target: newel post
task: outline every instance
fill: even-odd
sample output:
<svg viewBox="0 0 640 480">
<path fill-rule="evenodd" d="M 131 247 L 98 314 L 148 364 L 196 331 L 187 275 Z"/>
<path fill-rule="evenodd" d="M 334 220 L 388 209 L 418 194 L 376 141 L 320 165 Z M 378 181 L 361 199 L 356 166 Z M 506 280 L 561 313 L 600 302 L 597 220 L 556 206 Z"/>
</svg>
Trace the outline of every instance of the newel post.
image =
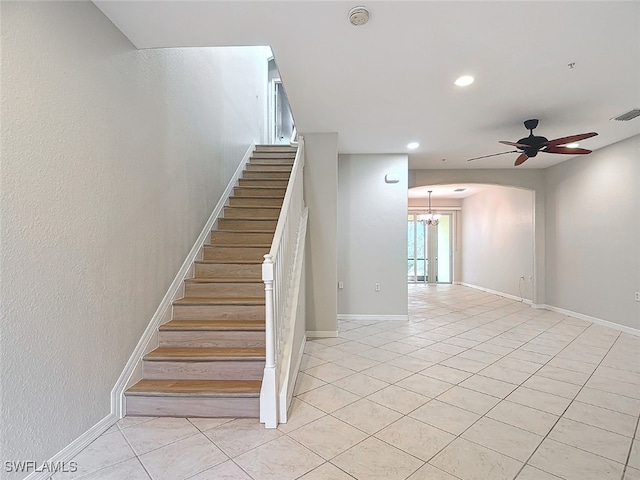
<svg viewBox="0 0 640 480">
<path fill-rule="evenodd" d="M 265 428 L 277 428 L 278 422 L 278 413 L 276 370 L 275 347 L 275 328 L 273 292 L 274 268 L 273 257 L 269 254 L 265 254 L 265 259 L 262 265 L 262 278 L 265 285 L 265 348 L 266 358 L 262 385 L 260 397 L 260 421 L 265 424 Z"/>
</svg>

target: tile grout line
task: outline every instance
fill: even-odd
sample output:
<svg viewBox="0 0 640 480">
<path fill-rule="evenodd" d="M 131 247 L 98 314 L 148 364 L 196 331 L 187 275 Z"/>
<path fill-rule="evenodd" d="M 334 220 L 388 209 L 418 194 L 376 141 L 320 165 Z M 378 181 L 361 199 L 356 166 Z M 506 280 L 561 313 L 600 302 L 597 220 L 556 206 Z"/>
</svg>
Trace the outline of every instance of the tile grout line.
<svg viewBox="0 0 640 480">
<path fill-rule="evenodd" d="M 580 388 L 574 397 L 569 403 L 562 413 L 554 423 L 542 440 L 530 455 L 516 475 L 516 479 L 525 467 L 525 466 L 529 465 L 534 468 L 539 468 L 529 464 L 530 461 L 533 457 L 540 447 L 549 436 L 549 435 L 564 416 L 567 411 L 573 403 L 584 387 L 594 374 L 597 369 L 611 351 L 613 347 L 620 337 L 620 334 L 618 334 L 615 341 L 612 343 L 607 352 L 602 358 L 594 370 L 589 376 L 585 383 Z M 584 332 L 582 332 L 564 348 L 561 351 L 568 347 Z M 578 448 L 579 450 L 586 451 L 586 450 L 566 444 L 564 444 L 574 448 Z M 539 469 L 553 475 L 556 475 L 541 468 Z M 591 325 L 585 329 L 585 331 L 589 329 Z M 561 443 L 565 442 L 558 442 Z"/>
<path fill-rule="evenodd" d="M 503 331 L 492 336 L 486 340 L 478 343 L 478 344 L 473 347 L 468 347 L 466 348 L 462 351 L 457 354 L 451 356 L 446 359 L 445 359 L 441 361 L 445 361 L 449 359 L 457 356 L 461 353 L 465 352 L 480 345 L 496 338 L 504 334 L 505 333 L 517 328 L 524 324 L 525 324 L 532 320 L 531 318 L 528 319 L 523 321 L 517 324 L 512 326 L 506 330 Z M 443 450 L 453 442 L 458 439 L 461 438 L 464 433 L 471 428 L 478 422 L 487 415 L 485 414 L 490 412 L 495 406 L 494 406 L 487 412 L 479 416 L 479 418 L 470 425 L 464 430 L 457 435 L 449 442 L 445 445 L 427 460 L 425 463 L 426 464 L 428 463 Z M 479 372 L 499 361 L 503 358 L 510 354 L 505 354 L 507 355 L 503 355 L 492 363 L 486 365 L 483 369 L 478 372 L 469 372 L 462 370 L 459 371 L 461 371 L 472 374 L 467 378 L 471 378 L 476 375 L 479 375 Z M 522 345 L 524 345 L 534 339 L 538 337 L 549 330 L 550 329 L 562 322 L 562 320 L 558 320 L 557 322 L 552 325 L 551 325 L 544 330 L 540 332 Z M 430 402 L 433 400 L 437 400 L 437 398 L 460 384 L 462 382 L 458 382 L 458 383 L 452 385 L 451 387 L 437 395 L 427 402 L 425 404 Z M 529 375 L 529 377 L 519 384 L 520 385 L 516 384 L 517 385 L 516 389 L 519 385 L 520 386 L 530 378 L 552 359 L 556 356 L 552 356 L 545 364 L 542 364 L 539 368 Z M 477 326 L 474 327 L 466 330 L 464 330 L 454 335 L 449 336 L 449 340 L 451 338 L 457 337 L 462 334 L 467 333 L 479 327 Z M 488 319 L 490 320 L 482 324 L 483 325 L 487 325 L 493 323 L 500 319 Z M 402 414 L 402 412 L 396 412 L 404 415 L 401 418 L 407 417 L 414 411 L 421 407 L 421 406 L 413 410 L 407 414 Z M 456 323 L 461 322 L 476 315 L 473 315 L 468 317 L 459 319 Z M 426 424 L 424 425 L 429 425 L 430 427 L 435 428 L 441 431 L 451 434 L 450 432 L 447 432 L 432 425 L 424 423 Z M 374 437 L 375 439 L 374 435 L 380 431 L 387 427 L 385 426 L 379 430 L 375 433 L 370 435 L 368 438 Z M 575 338 L 568 344 L 563 349 L 567 347 L 570 344 L 577 339 L 577 337 L 573 337 Z M 424 369 L 418 372 L 412 372 L 412 375 L 419 373 L 424 370 Z M 372 348 L 383 348 L 384 343 L 383 345 L 378 346 Z M 390 385 L 396 385 L 399 381 L 403 380 L 401 379 L 396 382 L 395 382 Z M 498 404 L 504 400 L 506 399 L 504 397 L 503 399 L 499 399 L 499 400 Z M 520 470 L 522 470 L 526 464 L 526 461 L 521 468 Z M 434 329 L 428 330 L 426 331 L 430 331 L 439 328 L 440 327 L 435 327 Z M 441 365 L 441 363 L 442 362 L 438 362 L 434 365 Z M 400 450 L 407 454 L 412 455 L 408 452 L 404 452 L 404 450 Z M 513 349 L 513 351 L 517 350 L 523 346 L 521 345 L 522 346 L 515 349 Z M 389 445 L 388 443 L 381 439 L 378 439 Z M 477 392 L 479 393 L 487 395 L 486 393 L 482 392 Z M 390 423 L 392 424 L 395 423 L 401 419 L 399 419 L 394 422 Z M 488 447 L 481 445 L 480 446 L 484 448 L 488 448 Z M 584 331 L 579 334 L 581 334 L 589 328 L 587 327 Z M 458 370 L 459 370 L 454 367 L 449 367 L 447 368 L 452 368 Z M 357 340 L 351 340 L 359 343 Z M 467 410 L 461 407 L 459 407 L 457 408 L 462 408 L 463 410 Z M 408 417 L 416 420 L 418 420 L 412 417 Z M 505 455 L 499 452 L 495 452 L 503 455 Z M 406 336 L 408 337 L 404 337 L 402 338 L 407 338 L 411 335 Z M 382 365 L 386 365 L 385 361 Z M 350 405 L 356 402 L 353 402 L 349 404 Z M 446 402 L 443 402 L 449 405 L 451 405 Z M 354 444 L 351 448 L 355 447 L 355 445 Z M 361 399 L 365 398 L 367 397 L 361 397 Z M 478 414 L 475 412 L 470 412 L 476 414 Z M 444 340 L 441 342 L 446 343 Z M 394 341 L 399 341 L 397 340 L 393 340 L 392 342 Z M 492 395 L 488 395 L 492 397 L 494 396 Z M 489 448 L 489 450 L 495 451 L 493 450 Z M 503 317 L 510 315 L 508 314 Z M 424 462 L 424 461 L 420 459 L 417 460 L 420 460 Z M 335 388 L 341 388 L 339 387 L 335 386 L 337 387 Z M 471 389 L 469 389 L 473 391 L 475 390 Z M 561 417 L 558 417 L 558 421 L 559 419 Z M 507 457 L 512 458 L 512 457 L 507 456 Z M 439 342 L 434 342 L 437 343 L 441 343 Z M 309 353 L 312 355 L 312 352 Z M 534 362 L 529 362 L 532 363 L 536 363 Z M 442 365 L 443 366 L 447 367 L 445 366 L 447 365 Z M 526 372 L 521 372 L 524 373 L 528 373 Z M 500 398 L 498 397 L 493 397 L 496 398 Z M 348 406 L 348 405 L 345 405 L 345 407 Z M 520 472 L 520 471 L 519 472 L 518 470 L 518 475 Z M 387 343 L 391 343 L 391 342 L 387 342 Z M 483 363 L 485 362 L 481 362 L 479 363 Z M 505 383 L 509 383 L 511 382 L 507 382 Z M 350 425 L 354 427 L 356 426 Z M 516 427 L 514 428 L 518 428 L 520 427 Z M 476 443 L 476 445 L 480 445 L 478 444 Z M 414 458 L 418 458 L 416 457 L 414 456 Z M 498 306 L 496 309 L 499 308 Z M 426 367 L 429 368 L 431 367 Z M 313 377 L 316 378 L 318 377 Z M 371 377 L 374 378 L 376 377 Z M 388 387 L 383 387 L 386 388 Z M 398 387 L 401 388 L 403 387 Z M 418 392 L 413 392 L 416 393 Z M 489 418 L 491 417 L 486 417 Z M 544 442 L 544 437 L 543 440 Z M 358 442 L 361 443 L 363 442 Z M 471 442 L 474 443 L 476 442 Z M 393 447 L 396 448 L 398 447 Z"/>
<path fill-rule="evenodd" d="M 629 465 L 630 460 L 633 449 L 634 443 L 639 440 L 636 438 L 639 430 L 640 420 L 640 414 L 639 414 L 631 441 L 629 448 L 629 450 L 623 470 L 621 480 L 625 479 L 626 472 Z"/>
<path fill-rule="evenodd" d="M 538 449 L 540 445 L 544 442 L 555 426 L 560 420 L 564 415 L 575 399 L 579 394 L 582 390 L 588 381 L 593 375 L 597 369 L 604 360 L 620 337 L 619 333 L 613 343 L 609 347 L 606 354 L 602 356 L 600 361 L 594 370 L 580 388 L 570 401 L 566 408 L 564 410 L 558 417 L 555 423 L 549 430 L 542 440 L 533 452 L 529 457 L 523 464 L 516 476 L 520 474 L 523 469 L 527 466 L 529 461 Z M 556 358 L 559 354 L 575 342 L 581 336 L 588 331 L 591 325 L 589 325 L 585 328 L 568 343 L 559 351 L 555 354 L 549 356 L 551 357 L 536 370 L 532 373 L 521 383 L 515 385 L 521 386 L 538 372 L 551 361 Z M 472 349 L 480 345 L 496 338 L 504 334 L 505 333 L 517 328 L 522 325 L 527 323 L 536 317 L 533 317 L 517 324 L 510 328 L 502 332 L 495 335 L 484 341 L 479 343 L 473 347 L 469 347 L 455 355 L 448 358 L 452 358 L 458 356 L 459 354 Z M 487 416 L 485 415 L 495 408 L 494 405 L 489 411 L 482 415 L 473 423 L 466 429 L 458 435 L 450 442 L 427 461 L 427 463 L 438 454 L 451 443 L 462 436 L 469 429 L 483 418 Z M 515 351 L 521 349 L 523 346 L 547 332 L 554 327 L 562 323 L 563 319 L 561 319 L 549 326 L 544 330 L 540 332 L 519 347 L 512 350 Z M 432 398 L 432 400 L 437 399 L 437 398 L 453 388 L 455 386 L 460 386 L 460 382 L 459 382 L 448 389 L 441 393 L 437 396 Z M 500 358 L 484 367 L 483 369 L 489 367 L 510 354 L 507 354 L 500 357 Z M 471 331 L 478 327 L 473 328 L 469 329 L 455 335 L 450 336 L 449 339 Z M 471 378 L 476 375 L 483 376 L 479 373 L 483 370 L 477 372 L 465 372 L 467 373 L 471 373 L 471 376 L 467 378 Z M 477 444 L 476 442 L 470 441 L 484 448 L 489 448 L 489 450 L 496 451 L 492 449 L 483 445 Z M 496 319 L 483 324 L 481 325 L 486 325 L 498 320 Z M 506 399 L 506 397 L 499 400 L 497 405 Z M 493 396 L 484 392 L 478 392 L 486 395 Z M 544 391 L 533 389 L 539 391 L 543 393 L 549 393 Z M 441 365 L 441 361 L 435 364 L 437 365 Z M 571 384 L 571 382 L 560 381 L 564 383 L 568 383 Z M 552 378 L 550 380 L 561 381 Z M 463 321 L 466 319 L 461 319 L 457 321 Z M 446 339 L 441 342 L 446 343 Z M 414 411 L 421 407 L 418 407 L 412 411 Z M 376 348 L 380 348 L 383 346 L 375 347 Z M 408 412 L 410 413 L 404 416 L 408 416 L 411 412 Z M 507 454 L 507 457 L 512 458 L 514 457 L 510 457 Z M 534 351 L 533 353 L 539 353 Z M 526 371 L 521 373 L 527 373 Z M 496 452 L 500 454 L 502 452 Z M 537 363 L 535 362 L 529 362 L 532 363 Z M 456 368 L 454 367 L 448 367 L 451 368 Z M 546 376 L 542 378 L 547 378 Z M 505 383 L 510 383 L 509 381 Z M 498 396 L 494 398 L 499 398 Z M 471 413 L 476 413 L 475 411 Z M 519 428 L 518 426 L 514 428 Z M 528 407 L 531 408 L 536 408 L 532 407 Z M 537 409 L 535 410 L 542 411 Z M 514 460 L 521 461 L 516 459 Z M 442 361 L 446 361 L 446 359 Z M 476 390 L 470 389 L 474 391 Z M 421 372 L 415 372 L 420 373 Z M 466 317 L 469 318 L 471 317 Z M 440 342 L 435 342 L 438 343 Z M 561 367 L 556 367 L 559 368 Z M 582 372 L 577 372 L 580 373 Z M 457 407 L 460 408 L 462 407 Z M 549 412 L 544 412 L 547 413 Z M 409 417 L 412 418 L 414 417 Z M 500 422 L 503 423 L 505 422 Z M 433 427 L 436 428 L 438 427 Z M 409 452 L 404 452 L 407 453 Z M 589 453 L 591 452 L 586 452 Z M 607 457 L 602 457 L 605 458 Z"/>
</svg>

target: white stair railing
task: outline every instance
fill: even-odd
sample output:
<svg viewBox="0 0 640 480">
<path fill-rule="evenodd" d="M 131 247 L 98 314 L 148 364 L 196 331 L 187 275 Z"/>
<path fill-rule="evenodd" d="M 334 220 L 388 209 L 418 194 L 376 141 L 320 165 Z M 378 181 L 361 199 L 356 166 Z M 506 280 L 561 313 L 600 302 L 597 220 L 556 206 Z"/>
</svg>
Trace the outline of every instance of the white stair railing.
<svg viewBox="0 0 640 480">
<path fill-rule="evenodd" d="M 301 260 L 304 253 L 304 235 L 306 231 L 306 208 L 304 203 L 303 180 L 304 154 L 304 139 L 300 136 L 298 140 L 298 147 L 270 250 L 262 265 L 262 278 L 265 285 L 266 359 L 260 397 L 260 420 L 268 428 L 276 428 L 280 422 L 283 408 L 279 401 L 283 381 L 280 374 L 281 370 L 289 371 L 292 363 L 291 332 L 296 331 L 296 323 L 304 322 L 304 316 L 297 307 L 298 297 L 297 283 L 301 281 Z M 283 401 L 287 402 L 285 394 Z"/>
</svg>

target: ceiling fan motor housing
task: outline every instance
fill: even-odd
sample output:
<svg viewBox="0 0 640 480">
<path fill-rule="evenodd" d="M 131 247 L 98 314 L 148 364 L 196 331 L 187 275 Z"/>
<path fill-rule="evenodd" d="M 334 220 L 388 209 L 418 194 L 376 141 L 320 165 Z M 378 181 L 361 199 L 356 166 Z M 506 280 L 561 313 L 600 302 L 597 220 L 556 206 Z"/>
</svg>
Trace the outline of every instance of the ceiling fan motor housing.
<svg viewBox="0 0 640 480">
<path fill-rule="evenodd" d="M 530 146 L 527 148 L 517 147 L 521 150 L 529 157 L 535 157 L 542 147 L 543 148 L 548 140 L 546 137 L 533 135 L 533 130 L 538 126 L 539 120 L 537 119 L 530 119 L 523 122 L 526 129 L 530 130 L 530 136 L 520 139 L 517 143 Z"/>
<path fill-rule="evenodd" d="M 546 137 L 540 136 L 535 136 L 532 134 L 517 141 L 518 144 L 528 145 L 528 148 L 516 147 L 525 152 L 528 157 L 532 157 L 536 156 L 540 149 L 543 148 L 548 140 Z"/>
</svg>

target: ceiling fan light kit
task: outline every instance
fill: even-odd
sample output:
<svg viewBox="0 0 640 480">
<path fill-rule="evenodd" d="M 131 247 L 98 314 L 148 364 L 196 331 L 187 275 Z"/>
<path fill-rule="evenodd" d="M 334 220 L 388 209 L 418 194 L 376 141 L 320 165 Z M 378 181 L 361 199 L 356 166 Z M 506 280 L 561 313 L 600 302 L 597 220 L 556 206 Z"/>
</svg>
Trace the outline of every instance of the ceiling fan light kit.
<svg viewBox="0 0 640 480">
<path fill-rule="evenodd" d="M 592 132 L 568 136 L 550 140 L 542 136 L 537 136 L 533 134 L 533 130 L 538 127 L 539 119 L 529 119 L 524 122 L 524 127 L 530 131 L 530 135 L 520 139 L 516 142 L 504 141 L 498 141 L 502 144 L 516 147 L 516 150 L 478 157 L 467 160 L 471 161 L 509 153 L 520 153 L 513 165 L 518 166 L 522 164 L 527 160 L 536 156 L 539 152 L 559 154 L 577 155 L 588 154 L 592 151 L 567 145 L 598 135 L 596 132 Z"/>
</svg>

